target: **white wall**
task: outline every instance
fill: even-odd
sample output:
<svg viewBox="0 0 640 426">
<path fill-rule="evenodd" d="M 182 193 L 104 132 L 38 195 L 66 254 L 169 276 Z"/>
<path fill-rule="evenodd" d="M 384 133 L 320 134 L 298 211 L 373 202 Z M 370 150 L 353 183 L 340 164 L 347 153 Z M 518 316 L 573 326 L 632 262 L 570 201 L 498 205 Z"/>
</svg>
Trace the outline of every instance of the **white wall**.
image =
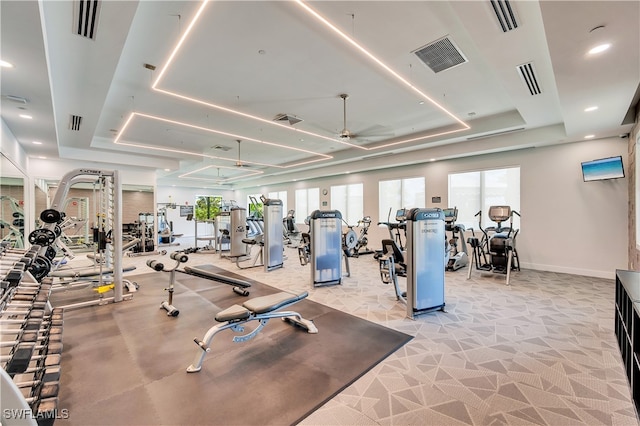
<svg viewBox="0 0 640 426">
<path fill-rule="evenodd" d="M 325 178 L 248 189 L 244 191 L 229 191 L 160 187 L 156 188 L 156 203 L 194 204 L 196 195 L 220 195 L 225 199 L 236 199 L 242 206 L 247 194 L 266 193 L 273 191 L 288 191 L 287 205 L 295 206 L 294 192 L 296 188 L 316 187 L 330 189 L 331 185 L 364 182 L 364 213 L 371 216 L 374 223 L 370 230 L 370 248 L 377 248 L 381 239 L 388 235 L 385 228 L 374 226 L 378 219 L 378 180 L 417 176 L 426 176 L 426 207 L 448 207 L 448 173 L 513 166 L 521 166 L 521 233 L 518 237 L 518 250 L 523 268 L 614 278 L 615 268 L 626 269 L 628 264 L 628 196 L 626 179 L 583 183 L 580 168 L 580 162 L 599 158 L 622 155 L 627 168 L 627 144 L 625 139 L 607 139 L 463 158 L 371 172 L 347 174 Z M 29 177 L 59 178 L 72 168 L 89 167 L 86 163 L 29 159 Z M 124 184 L 155 185 L 155 173 L 144 169 L 118 167 Z M 174 221 L 174 232 L 193 237 L 195 232 L 194 225 L 179 217 L 179 209 L 174 213 L 169 211 L 168 219 Z M 436 205 L 430 204 L 432 196 L 440 196 L 443 203 Z M 330 207 L 330 195 L 320 197 Z M 211 232 L 207 229 L 198 230 L 200 236 Z"/>
<path fill-rule="evenodd" d="M 198 188 L 182 188 L 176 187 L 158 186 L 156 190 L 156 199 L 158 204 L 167 204 L 174 203 L 178 206 L 183 205 L 194 205 L 197 195 L 221 196 L 225 200 L 235 199 L 233 191 L 229 191 Z M 180 217 L 180 212 L 179 207 L 175 209 L 167 209 L 167 221 L 172 222 L 173 226 L 173 232 L 176 234 L 183 234 L 184 237 L 192 237 L 196 234 L 195 222 L 191 221 L 187 221 L 185 217 Z M 199 223 L 197 232 L 199 237 L 207 236 L 213 234 L 213 229 L 211 224 Z M 202 242 L 201 246 L 207 244 Z"/>
<path fill-rule="evenodd" d="M 627 143 L 623 138 L 606 139 L 463 158 L 365 173 L 357 173 L 283 185 L 266 186 L 245 191 L 237 199 L 244 199 L 247 193 L 266 193 L 270 191 L 288 190 L 288 205 L 295 206 L 294 192 L 298 188 L 318 187 L 330 189 L 331 185 L 364 182 L 364 213 L 371 216 L 374 223 L 387 218 L 378 218 L 378 181 L 405 177 L 426 176 L 426 207 L 448 207 L 448 173 L 516 166 L 521 167 L 521 232 L 516 240 L 522 267 L 533 269 L 609 278 L 614 278 L 615 268 L 627 268 L 628 216 L 627 179 L 583 183 L 580 162 L 599 158 L 622 155 L 626 162 Z M 381 239 L 388 236 L 387 229 L 371 226 L 369 234 L 370 248 L 377 248 Z M 433 205 L 430 199 L 439 195 L 443 202 Z M 330 194 L 320 199 L 330 201 Z"/>
</svg>

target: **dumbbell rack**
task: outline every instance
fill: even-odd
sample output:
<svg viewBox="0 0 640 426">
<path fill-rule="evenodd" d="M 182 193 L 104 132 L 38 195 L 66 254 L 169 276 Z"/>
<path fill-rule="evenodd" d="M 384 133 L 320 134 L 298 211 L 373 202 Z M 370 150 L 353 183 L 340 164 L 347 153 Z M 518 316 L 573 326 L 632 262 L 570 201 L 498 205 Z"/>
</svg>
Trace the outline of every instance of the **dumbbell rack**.
<svg viewBox="0 0 640 426">
<path fill-rule="evenodd" d="M 63 309 L 52 309 L 49 299 L 52 283 L 52 278 L 44 278 L 39 282 L 28 270 L 38 254 L 39 246 L 34 246 L 27 250 L 13 248 L 9 245 L 0 243 L 0 367 L 0 394 L 2 409 L 0 416 L 0 424 L 13 424 L 52 425 L 56 418 L 64 417 L 65 410 L 58 410 L 58 398 L 62 345 Z"/>
</svg>

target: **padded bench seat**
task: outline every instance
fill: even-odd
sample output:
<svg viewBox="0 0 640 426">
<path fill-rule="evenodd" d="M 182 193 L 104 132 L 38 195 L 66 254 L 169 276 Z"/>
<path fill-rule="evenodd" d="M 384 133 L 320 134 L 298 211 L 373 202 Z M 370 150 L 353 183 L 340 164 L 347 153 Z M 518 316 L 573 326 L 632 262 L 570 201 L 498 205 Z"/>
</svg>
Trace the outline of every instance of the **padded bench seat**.
<svg viewBox="0 0 640 426">
<path fill-rule="evenodd" d="M 234 305 L 218 313 L 215 318 L 217 322 L 221 322 L 246 319 L 252 314 L 261 314 L 273 311 L 298 301 L 308 296 L 308 292 L 304 292 L 296 295 L 288 292 L 281 292 L 270 295 L 253 298 L 244 302 L 242 306 Z"/>
</svg>

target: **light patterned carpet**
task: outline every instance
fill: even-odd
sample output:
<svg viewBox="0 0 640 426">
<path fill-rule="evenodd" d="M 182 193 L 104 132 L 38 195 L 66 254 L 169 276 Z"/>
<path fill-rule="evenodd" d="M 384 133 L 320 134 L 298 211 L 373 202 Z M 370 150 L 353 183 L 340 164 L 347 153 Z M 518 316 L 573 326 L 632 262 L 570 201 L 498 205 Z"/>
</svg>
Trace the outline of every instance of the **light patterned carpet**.
<svg viewBox="0 0 640 426">
<path fill-rule="evenodd" d="M 350 259 L 351 277 L 345 277 L 342 285 L 311 289 L 309 267 L 300 266 L 295 249 L 285 249 L 288 256 L 284 268 L 266 273 L 260 268 L 239 271 L 233 263 L 211 252 L 191 253 L 189 264 L 213 264 L 284 290 L 310 290 L 309 299 L 414 336 L 412 340 L 304 420 L 304 425 L 639 425 L 613 331 L 614 297 L 614 270 L 611 280 L 527 270 L 512 274 L 510 287 L 505 285 L 504 276 L 474 271 L 470 280 L 466 279 L 466 270 L 447 272 L 445 290 L 446 312 L 433 312 L 412 320 L 406 318 L 404 305 L 396 301 L 392 287 L 381 283 L 376 262 L 371 255 Z M 126 258 L 125 262 L 139 265 L 137 273 L 143 272 L 147 258 Z"/>
</svg>

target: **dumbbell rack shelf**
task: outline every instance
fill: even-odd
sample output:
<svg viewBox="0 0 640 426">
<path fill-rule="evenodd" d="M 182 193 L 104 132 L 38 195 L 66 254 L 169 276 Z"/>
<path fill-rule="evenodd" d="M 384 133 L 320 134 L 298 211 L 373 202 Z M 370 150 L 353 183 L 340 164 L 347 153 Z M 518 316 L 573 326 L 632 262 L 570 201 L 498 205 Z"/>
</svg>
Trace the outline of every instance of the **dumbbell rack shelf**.
<svg viewBox="0 0 640 426">
<path fill-rule="evenodd" d="M 39 280 L 35 278 L 29 269 L 39 250 L 39 246 L 33 246 L 28 250 L 19 250 L 0 243 L 0 399 L 2 407 L 0 414 L 0 423 L 49 426 L 59 417 L 58 398 L 62 344 L 63 311 L 59 308 L 53 309 L 49 301 L 53 279 L 45 277 Z"/>
<path fill-rule="evenodd" d="M 640 412 L 640 273 L 626 270 L 616 270 L 615 299 L 615 315 L 614 320 L 615 332 L 626 374 L 630 387 L 631 395 L 636 409 L 636 413 Z"/>
</svg>

